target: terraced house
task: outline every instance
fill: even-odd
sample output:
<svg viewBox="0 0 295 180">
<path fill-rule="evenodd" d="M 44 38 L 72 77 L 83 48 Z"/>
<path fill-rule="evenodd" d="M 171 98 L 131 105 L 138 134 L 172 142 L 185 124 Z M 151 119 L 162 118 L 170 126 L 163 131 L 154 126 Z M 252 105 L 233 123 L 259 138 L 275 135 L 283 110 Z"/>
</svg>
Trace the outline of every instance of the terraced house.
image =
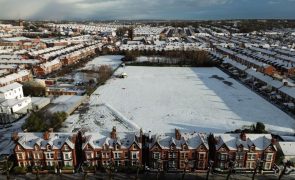
<svg viewBox="0 0 295 180">
<path fill-rule="evenodd" d="M 208 163 L 208 155 L 209 149 L 206 135 L 201 133 L 182 133 L 177 129 L 175 129 L 175 136 L 162 134 L 158 135 L 154 135 L 150 137 L 149 151 L 150 159 L 150 166 L 155 169 L 159 169 L 167 171 L 185 170 L 196 171 L 203 171 L 207 169 Z"/>
<path fill-rule="evenodd" d="M 16 143 L 14 150 L 14 153 L 16 156 L 18 166 L 24 167 L 31 166 L 56 166 L 60 167 L 67 166 L 76 166 L 75 141 L 76 135 L 71 133 L 60 133 L 46 132 L 44 133 L 14 133 L 13 139 Z"/>
<path fill-rule="evenodd" d="M 227 170 L 232 166 L 236 169 L 247 171 L 252 170 L 258 167 L 266 171 L 270 171 L 274 166 L 275 159 L 277 150 L 275 144 L 274 146 L 275 141 L 270 134 L 248 134 L 242 133 L 240 134 L 214 134 L 216 142 L 215 149 L 216 153 L 215 154 L 214 169 L 218 171 L 222 171 Z"/>
<path fill-rule="evenodd" d="M 115 126 L 109 137 L 104 136 L 98 133 L 84 133 L 84 142 L 82 146 L 85 161 L 89 163 L 93 166 L 102 167 L 112 164 L 116 166 L 135 166 L 142 163 L 142 145 L 141 138 L 140 134 L 132 133 L 123 133 L 117 134 Z"/>
</svg>

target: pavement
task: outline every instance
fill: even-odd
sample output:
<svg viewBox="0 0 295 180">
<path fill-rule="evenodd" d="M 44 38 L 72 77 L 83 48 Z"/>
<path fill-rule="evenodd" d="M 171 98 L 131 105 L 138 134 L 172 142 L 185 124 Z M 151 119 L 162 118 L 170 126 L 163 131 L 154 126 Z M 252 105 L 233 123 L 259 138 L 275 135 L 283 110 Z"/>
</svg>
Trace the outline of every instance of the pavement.
<svg viewBox="0 0 295 180">
<path fill-rule="evenodd" d="M 110 175 L 105 173 L 88 174 L 86 177 L 83 173 L 78 173 L 74 174 L 69 174 L 57 175 L 53 174 L 39 175 L 39 180 L 80 180 L 84 179 L 91 180 L 101 180 L 110 179 Z M 164 174 L 162 173 L 158 175 L 158 180 L 182 180 L 183 173 L 166 173 Z M 116 173 L 112 175 L 112 180 L 132 180 L 132 179 L 136 180 L 136 174 L 130 174 Z M 37 175 L 29 173 L 25 175 L 11 175 L 9 180 L 35 180 Z M 191 174 L 185 174 L 184 180 L 206 180 L 206 174 L 195 174 L 189 173 Z M 249 174 L 232 174 L 229 179 L 232 180 L 251 180 L 253 175 Z M 138 180 L 152 180 L 157 179 L 157 173 L 147 173 L 143 174 L 139 174 Z M 257 180 L 278 180 L 278 175 L 258 175 L 254 178 Z M 225 180 L 227 175 L 225 174 L 210 174 L 209 180 Z M 295 176 L 289 176 L 285 175 L 281 180 L 295 180 Z M 3 175 L 0 175 L 0 180 L 5 180 L 7 176 Z"/>
</svg>

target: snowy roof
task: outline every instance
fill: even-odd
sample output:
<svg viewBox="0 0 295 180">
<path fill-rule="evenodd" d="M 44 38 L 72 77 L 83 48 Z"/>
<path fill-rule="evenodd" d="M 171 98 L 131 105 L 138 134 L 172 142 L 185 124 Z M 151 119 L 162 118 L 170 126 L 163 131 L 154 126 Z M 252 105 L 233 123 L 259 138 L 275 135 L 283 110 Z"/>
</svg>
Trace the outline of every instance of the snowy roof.
<svg viewBox="0 0 295 180">
<path fill-rule="evenodd" d="M 59 59 L 55 59 L 53 60 L 42 64 L 41 66 L 45 68 L 53 66 L 60 63 L 60 60 Z"/>
<path fill-rule="evenodd" d="M 31 101 L 31 98 L 29 97 L 24 97 L 20 99 L 7 99 L 3 101 L 0 103 L 1 107 L 9 107 L 9 108 L 21 103 L 27 101 Z M 22 109 L 19 109 L 21 110 L 18 110 L 19 113 Z"/>
<path fill-rule="evenodd" d="M 281 149 L 285 157 L 286 156 L 295 156 L 295 142 L 279 142 L 280 149 Z"/>
<path fill-rule="evenodd" d="M 182 149 L 182 147 L 185 143 L 187 145 L 189 149 L 195 149 L 199 147 L 201 145 L 203 145 L 208 149 L 207 135 L 202 133 L 181 133 L 181 139 L 179 140 L 175 139 L 175 137 L 171 134 L 157 134 L 152 136 L 153 140 L 154 141 L 150 144 L 150 148 L 151 148 L 157 143 L 163 149 L 170 149 L 171 145 L 175 145 L 175 148 L 178 149 Z"/>
<path fill-rule="evenodd" d="M 246 134 L 246 141 L 244 141 L 240 138 L 240 134 L 214 134 L 214 136 L 217 140 L 218 141 L 216 147 L 217 150 L 223 146 L 225 144 L 229 149 L 230 150 L 236 150 L 238 146 L 243 145 L 244 148 L 247 149 L 253 145 L 256 147 L 256 150 L 265 150 L 270 144 L 271 146 L 271 141 L 272 137 L 271 134 Z"/>
<path fill-rule="evenodd" d="M 30 71 L 26 70 L 21 70 L 23 71 L 20 71 L 16 73 L 11 74 L 4 77 L 0 78 L 0 83 L 2 84 L 10 82 L 18 79 L 28 75 L 30 74 Z"/>
<path fill-rule="evenodd" d="M 118 144 L 120 145 L 122 149 L 126 149 L 130 148 L 131 145 L 135 143 L 141 148 L 141 144 L 135 132 L 131 133 L 133 132 L 127 133 L 119 133 L 118 132 L 116 140 L 106 136 L 99 133 L 93 133 L 87 132 L 84 134 L 86 138 L 86 142 L 84 144 L 83 142 L 82 148 L 84 149 L 86 146 L 88 144 L 95 149 L 99 149 L 104 148 L 102 147 L 106 145 L 110 147 L 108 148 L 114 148 L 114 145 Z"/>
<path fill-rule="evenodd" d="M 231 59 L 226 57 L 225 59 L 224 57 L 224 63 L 226 63 L 230 64 L 236 68 L 238 68 L 238 69 L 243 71 L 247 69 L 247 66 L 241 64 Z"/>
<path fill-rule="evenodd" d="M 289 87 L 285 86 L 279 89 L 279 91 L 280 91 L 295 99 L 295 88 L 293 87 Z"/>
<path fill-rule="evenodd" d="M 22 87 L 22 85 L 16 82 L 13 83 L 8 85 L 7 85 L 3 87 L 0 87 L 0 92 L 3 93 L 7 92 L 8 91 L 16 89 L 20 87 Z"/>
<path fill-rule="evenodd" d="M 70 148 L 74 149 L 74 143 L 72 142 L 72 138 L 73 134 L 71 133 L 49 133 L 49 139 L 47 140 L 44 139 L 43 136 L 45 134 L 41 133 L 20 133 L 18 134 L 19 138 L 18 143 L 23 147 L 26 149 L 33 149 L 36 144 L 40 146 L 42 150 L 43 149 L 46 149 L 46 145 L 49 144 L 52 146 L 52 149 L 61 149 L 62 146 L 66 143 Z"/>
<path fill-rule="evenodd" d="M 256 71 L 253 69 L 250 69 L 246 70 L 246 73 L 266 83 L 269 85 L 273 86 L 271 87 L 279 88 L 283 86 L 283 82 L 276 80 L 269 76 Z"/>
</svg>

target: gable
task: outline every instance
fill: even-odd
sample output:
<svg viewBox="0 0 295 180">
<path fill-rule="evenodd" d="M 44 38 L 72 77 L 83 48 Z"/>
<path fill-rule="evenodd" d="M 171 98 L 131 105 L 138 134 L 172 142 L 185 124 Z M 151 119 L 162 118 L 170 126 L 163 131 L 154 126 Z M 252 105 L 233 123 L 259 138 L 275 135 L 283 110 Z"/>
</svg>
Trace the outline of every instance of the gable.
<svg viewBox="0 0 295 180">
<path fill-rule="evenodd" d="M 18 142 L 14 148 L 14 151 L 24 151 L 24 149 Z"/>
<path fill-rule="evenodd" d="M 84 148 L 83 150 L 94 150 L 94 149 L 91 145 L 90 143 L 87 143 Z"/>
<path fill-rule="evenodd" d="M 207 147 L 202 143 L 202 145 L 201 143 L 197 149 L 199 151 L 208 151 Z"/>
<path fill-rule="evenodd" d="M 270 144 L 265 150 L 265 151 L 270 152 L 276 152 L 276 147 L 275 149 L 274 145 Z"/>
<path fill-rule="evenodd" d="M 140 148 L 137 143 L 133 142 L 133 143 L 129 148 L 129 150 L 139 150 Z"/>
<path fill-rule="evenodd" d="M 151 151 L 155 151 L 154 150 L 156 151 L 158 150 L 162 150 L 162 149 L 158 143 L 157 141 L 150 149 Z"/>
<path fill-rule="evenodd" d="M 223 152 L 230 151 L 228 147 L 227 148 L 226 144 L 224 144 L 216 151 Z"/>
</svg>

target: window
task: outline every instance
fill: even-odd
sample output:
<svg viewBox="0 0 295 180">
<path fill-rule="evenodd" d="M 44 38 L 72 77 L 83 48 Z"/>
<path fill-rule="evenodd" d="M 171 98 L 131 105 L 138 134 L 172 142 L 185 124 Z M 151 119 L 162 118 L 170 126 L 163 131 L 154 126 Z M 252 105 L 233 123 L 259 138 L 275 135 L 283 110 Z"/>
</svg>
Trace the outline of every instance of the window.
<svg viewBox="0 0 295 180">
<path fill-rule="evenodd" d="M 100 152 L 96 152 L 96 158 L 99 158 L 100 156 Z"/>
<path fill-rule="evenodd" d="M 184 152 L 181 152 L 180 154 L 180 158 L 183 159 L 188 159 L 188 153 Z"/>
<path fill-rule="evenodd" d="M 235 168 L 243 168 L 243 163 L 239 162 L 240 163 L 235 163 Z"/>
<path fill-rule="evenodd" d="M 205 158 L 205 153 L 199 153 L 199 160 L 204 160 Z"/>
<path fill-rule="evenodd" d="M 270 170 L 271 168 L 271 163 L 267 162 L 268 163 L 265 163 L 264 169 L 266 170 Z"/>
<path fill-rule="evenodd" d="M 132 152 L 132 159 L 138 159 L 138 152 Z"/>
<path fill-rule="evenodd" d="M 121 161 L 115 161 L 115 166 L 121 166 Z"/>
<path fill-rule="evenodd" d="M 125 159 L 129 158 L 128 157 L 128 152 L 123 153 L 125 154 Z"/>
<path fill-rule="evenodd" d="M 244 153 L 237 153 L 236 156 L 236 160 L 243 160 L 244 158 Z"/>
<path fill-rule="evenodd" d="M 64 150 L 66 151 L 70 150 L 69 149 L 68 145 L 64 145 Z"/>
<path fill-rule="evenodd" d="M 219 165 L 220 169 L 224 169 L 225 168 L 225 164 L 222 162 L 220 162 Z"/>
<path fill-rule="evenodd" d="M 20 153 L 18 154 L 17 155 L 18 159 L 21 160 L 23 159 L 23 155 L 24 154 Z"/>
<path fill-rule="evenodd" d="M 32 159 L 31 154 L 29 151 L 27 154 L 28 159 Z"/>
<path fill-rule="evenodd" d="M 168 164 L 169 168 L 176 168 L 176 162 L 174 161 L 169 161 Z"/>
<path fill-rule="evenodd" d="M 90 152 L 86 153 L 86 157 L 87 159 L 91 159 L 92 158 L 92 154 L 93 153 Z"/>
<path fill-rule="evenodd" d="M 272 161 L 273 157 L 273 153 L 267 153 L 266 156 L 266 161 Z"/>
<path fill-rule="evenodd" d="M 176 158 L 176 153 L 174 152 L 170 152 L 168 155 L 169 158 Z"/>
<path fill-rule="evenodd" d="M 60 159 L 62 159 L 61 153 L 59 151 L 57 154 L 57 158 Z"/>
<path fill-rule="evenodd" d="M 114 158 L 116 159 L 120 159 L 121 155 L 121 153 L 115 152 L 114 153 Z"/>
<path fill-rule="evenodd" d="M 219 155 L 219 159 L 222 160 L 227 160 L 228 155 L 223 153 Z"/>
<path fill-rule="evenodd" d="M 33 155 L 35 160 L 36 159 L 41 159 L 42 158 L 42 154 L 40 153 L 35 153 Z"/>
<path fill-rule="evenodd" d="M 248 153 L 247 155 L 247 159 L 250 160 L 255 160 L 256 158 L 256 154 L 254 153 Z"/>
<path fill-rule="evenodd" d="M 154 159 L 160 159 L 160 153 L 158 152 L 154 152 L 153 155 Z"/>
<path fill-rule="evenodd" d="M 249 160 L 246 164 L 246 168 L 249 169 L 254 169 L 255 167 L 255 162 L 251 162 L 251 160 L 249 163 Z"/>
<path fill-rule="evenodd" d="M 204 168 L 204 164 L 205 165 L 204 161 L 199 161 L 198 166 L 198 168 L 202 168 L 200 169 Z"/>
<path fill-rule="evenodd" d="M 108 158 L 109 157 L 109 153 L 102 153 L 102 158 Z"/>
<path fill-rule="evenodd" d="M 53 159 L 54 158 L 54 154 L 52 153 L 46 153 L 46 159 Z"/>
<path fill-rule="evenodd" d="M 64 156 L 65 161 L 66 160 L 70 160 L 72 157 L 71 158 L 71 153 L 65 153 Z"/>
<path fill-rule="evenodd" d="M 47 166 L 52 166 L 52 164 L 49 160 L 47 163 Z"/>
<path fill-rule="evenodd" d="M 180 161 L 180 168 L 184 168 L 185 166 L 185 161 Z"/>
</svg>

